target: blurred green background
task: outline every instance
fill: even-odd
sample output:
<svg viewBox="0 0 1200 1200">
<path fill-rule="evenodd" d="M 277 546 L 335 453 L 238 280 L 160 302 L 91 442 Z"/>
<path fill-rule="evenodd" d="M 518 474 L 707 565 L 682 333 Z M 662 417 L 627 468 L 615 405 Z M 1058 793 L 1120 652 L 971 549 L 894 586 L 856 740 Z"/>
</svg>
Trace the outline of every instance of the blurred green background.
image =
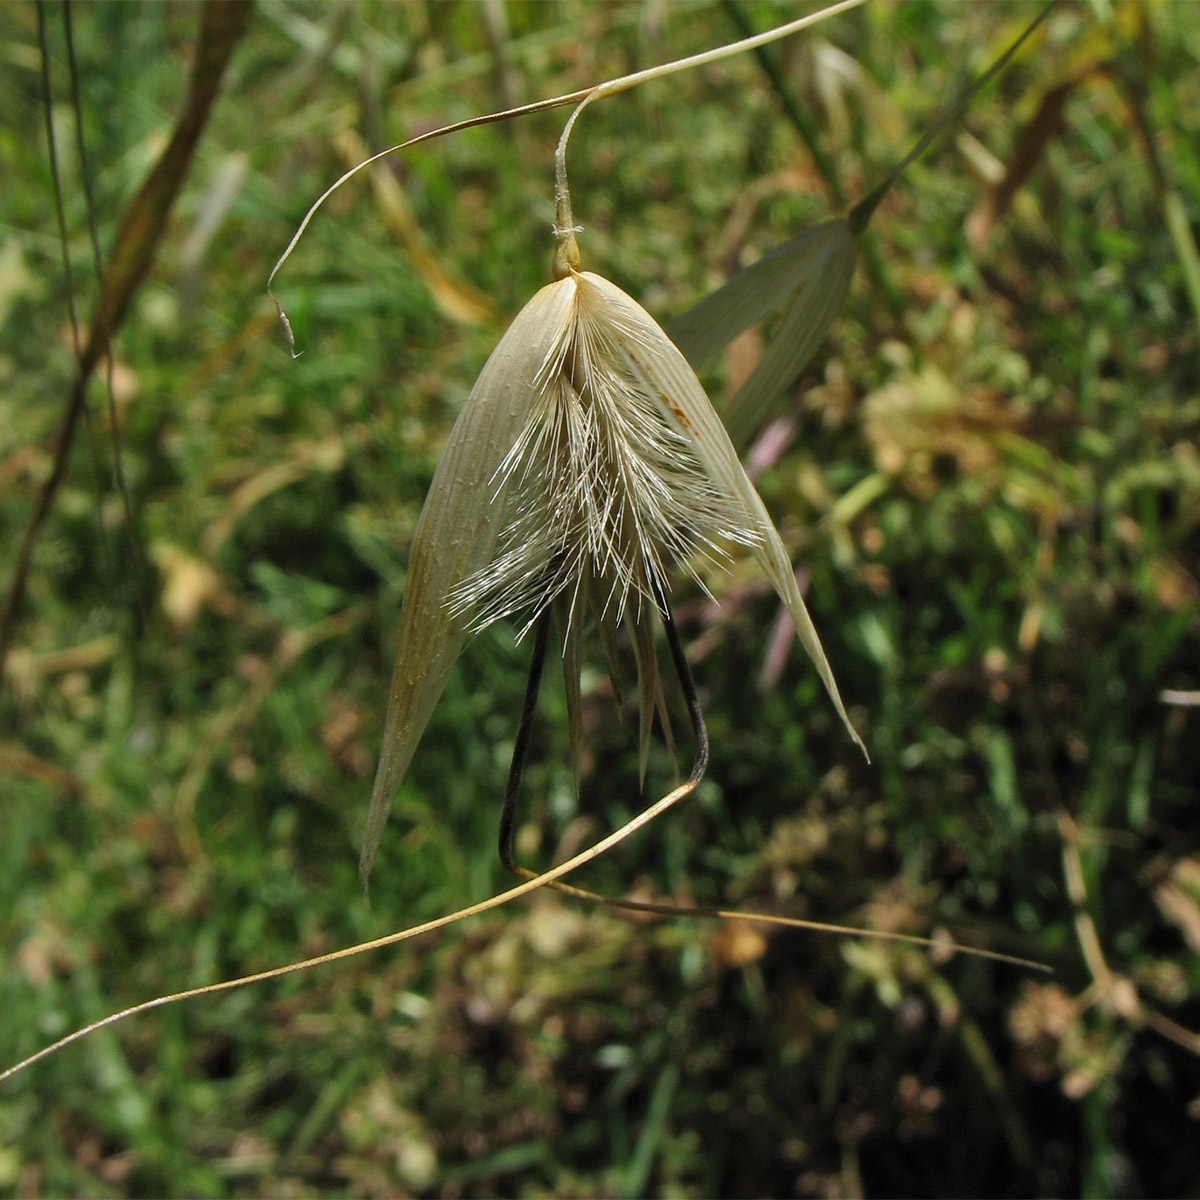
<svg viewBox="0 0 1200 1200">
<path fill-rule="evenodd" d="M 1047 962 L 1055 975 L 890 945 L 689 920 L 643 923 L 546 893 L 423 941 L 119 1024 L 0 1085 L 0 1193 L 8 1195 L 1195 1195 L 1200 1174 L 1200 336 L 1200 279 L 1187 250 L 1200 219 L 1200 24 L 1186 5 L 1116 5 L 1070 3 L 882 205 L 844 315 L 755 455 L 761 490 L 807 580 L 807 601 L 873 764 L 855 753 L 760 575 L 742 562 L 714 582 L 719 608 L 682 584 L 675 594 L 713 742 L 712 768 L 697 797 L 579 877 L 608 893 L 712 902 L 963 940 Z M 544 3 L 315 4 L 263 0 L 235 54 L 151 270 L 116 339 L 112 381 L 133 522 L 113 485 L 113 430 L 99 377 L 52 512 L 37 542 L 0 706 L 0 1068 L 87 1021 L 159 993 L 277 965 L 430 918 L 507 887 L 493 844 L 529 650 L 496 627 L 470 642 L 401 790 L 364 906 L 355 864 L 380 734 L 410 536 L 450 422 L 507 322 L 547 278 L 558 111 L 429 143 L 343 188 L 320 214 L 277 284 L 304 355 L 292 362 L 263 288 L 267 273 L 315 196 L 366 151 L 478 112 L 539 98 L 720 43 L 795 15 L 792 6 Z M 583 257 L 665 321 L 765 250 L 866 192 L 917 137 L 948 94 L 986 66 L 1037 10 L 1009 4 L 875 4 L 773 47 L 591 106 L 572 137 L 571 178 Z M 72 369 L 66 294 L 46 146 L 35 7 L 0 6 L 0 586 L 47 474 Z M 200 8 L 129 2 L 73 10 L 84 131 L 102 248 L 179 118 Z M 674 767 L 660 744 L 638 793 L 635 716 L 618 718 L 595 639 L 586 650 L 586 770 L 578 797 L 570 781 L 561 683 L 547 672 L 517 839 L 527 861 L 544 864 L 592 841 L 671 785 Z M 82 319 L 95 296 L 60 8 L 45 9 L 65 216 Z M 718 404 L 762 348 L 752 333 L 703 373 Z"/>
</svg>

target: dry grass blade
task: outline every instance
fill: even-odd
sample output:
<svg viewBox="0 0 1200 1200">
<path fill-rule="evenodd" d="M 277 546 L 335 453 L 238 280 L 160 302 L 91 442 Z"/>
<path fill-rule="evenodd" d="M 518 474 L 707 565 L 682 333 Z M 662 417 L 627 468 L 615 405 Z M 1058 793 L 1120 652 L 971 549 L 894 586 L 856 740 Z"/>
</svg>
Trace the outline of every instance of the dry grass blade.
<svg viewBox="0 0 1200 1200">
<path fill-rule="evenodd" d="M 976 251 L 984 245 L 996 223 L 1006 214 L 1014 199 L 1041 159 L 1047 147 L 1061 132 L 1064 126 L 1066 104 L 1077 87 L 1092 72 L 1088 71 L 1055 85 L 1045 92 L 1033 117 L 1022 130 L 1012 150 L 1002 177 L 979 201 L 967 219 L 966 230 L 969 242 Z"/>
<path fill-rule="evenodd" d="M 247 0 L 209 0 L 202 10 L 195 58 L 184 108 L 167 147 L 124 212 L 102 280 L 87 339 L 80 354 L 77 370 L 55 441 L 52 470 L 42 486 L 16 556 L 14 568 L 0 616 L 0 680 L 24 595 L 32 550 L 65 473 L 76 425 L 84 409 L 88 379 L 106 352 L 133 295 L 151 265 L 169 213 L 184 180 L 193 153 L 219 91 L 221 80 L 233 51 L 248 25 L 253 5 Z"/>
</svg>

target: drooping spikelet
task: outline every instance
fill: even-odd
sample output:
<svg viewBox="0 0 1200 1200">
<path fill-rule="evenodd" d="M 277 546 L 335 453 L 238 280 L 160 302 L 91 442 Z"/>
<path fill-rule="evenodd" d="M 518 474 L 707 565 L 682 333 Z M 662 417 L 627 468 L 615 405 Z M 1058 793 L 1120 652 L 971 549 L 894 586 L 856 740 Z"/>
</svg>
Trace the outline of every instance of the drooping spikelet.
<svg viewBox="0 0 1200 1200">
<path fill-rule="evenodd" d="M 552 607 L 562 635 L 572 756 L 578 765 L 581 730 L 578 678 L 584 610 L 593 608 L 610 652 L 622 613 L 634 636 L 642 708 L 641 759 L 645 766 L 652 710 L 663 712 L 651 620 L 666 594 L 670 566 L 722 555 L 722 541 L 744 544 L 755 554 L 793 618 L 799 635 L 851 736 L 858 742 L 799 590 L 784 546 L 692 367 L 649 314 L 612 282 L 556 261 L 557 280 L 541 289 L 519 314 L 489 359 L 450 434 L 415 532 L 383 743 L 359 864 L 365 884 L 395 794 L 469 630 L 512 615 L 527 629 L 541 611 Z"/>
</svg>

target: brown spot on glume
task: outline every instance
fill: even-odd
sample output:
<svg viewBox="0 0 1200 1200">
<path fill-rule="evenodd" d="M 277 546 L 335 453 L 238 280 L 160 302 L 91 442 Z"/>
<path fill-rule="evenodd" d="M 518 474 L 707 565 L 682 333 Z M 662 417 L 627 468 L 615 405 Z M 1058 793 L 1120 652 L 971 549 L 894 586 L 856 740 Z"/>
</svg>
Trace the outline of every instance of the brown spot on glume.
<svg viewBox="0 0 1200 1200">
<path fill-rule="evenodd" d="M 676 403 L 664 392 L 660 392 L 660 396 L 670 409 L 685 429 L 690 429 L 691 421 L 680 406 Z"/>
</svg>

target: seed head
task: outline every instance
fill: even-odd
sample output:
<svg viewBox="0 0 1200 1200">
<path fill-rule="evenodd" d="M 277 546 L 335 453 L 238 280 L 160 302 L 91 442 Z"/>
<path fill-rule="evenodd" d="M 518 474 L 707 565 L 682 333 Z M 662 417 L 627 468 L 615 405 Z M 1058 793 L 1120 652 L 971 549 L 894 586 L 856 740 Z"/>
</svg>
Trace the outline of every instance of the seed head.
<svg viewBox="0 0 1200 1200">
<path fill-rule="evenodd" d="M 597 274 L 579 271 L 564 257 L 559 279 L 540 290 L 514 321 L 489 359 L 452 430 L 415 532 L 381 758 L 371 802 L 360 865 L 364 885 L 397 789 L 468 632 L 504 617 L 515 619 L 523 633 L 550 606 L 562 632 L 572 755 L 578 765 L 581 734 L 579 703 L 580 633 L 587 608 L 594 610 L 610 653 L 622 616 L 631 627 L 639 671 L 643 771 L 653 709 L 663 710 L 650 621 L 667 594 L 671 568 L 680 564 L 698 580 L 697 563 L 723 557 L 730 542 L 751 548 L 789 610 L 801 638 L 851 736 L 858 742 L 798 588 L 785 548 L 694 371 L 653 318 L 627 294 Z"/>
</svg>

